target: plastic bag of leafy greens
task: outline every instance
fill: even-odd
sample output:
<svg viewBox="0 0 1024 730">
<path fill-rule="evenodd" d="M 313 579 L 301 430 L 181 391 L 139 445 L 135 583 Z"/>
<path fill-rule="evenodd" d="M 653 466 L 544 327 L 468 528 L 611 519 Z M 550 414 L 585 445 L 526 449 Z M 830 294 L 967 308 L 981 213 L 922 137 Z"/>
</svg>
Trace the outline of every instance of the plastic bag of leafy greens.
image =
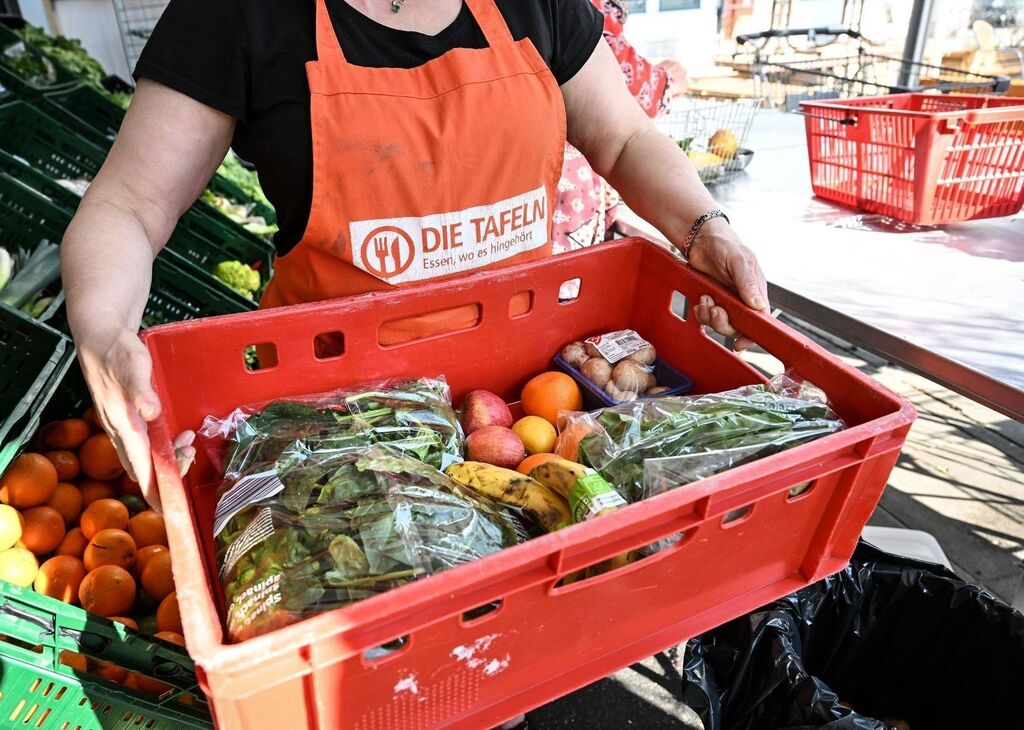
<svg viewBox="0 0 1024 730">
<path fill-rule="evenodd" d="M 828 406 L 821 390 L 785 375 L 765 385 L 748 386 L 716 394 L 639 400 L 570 418 L 569 427 L 576 425 L 576 431 L 590 429 L 578 444 L 580 461 L 601 473 L 631 503 L 841 430 L 845 424 Z"/>
<path fill-rule="evenodd" d="M 438 470 L 387 446 L 371 447 L 311 453 L 299 447 L 281 454 L 278 473 L 283 487 L 277 494 L 248 505 L 236 513 L 218 536 L 218 558 L 227 604 L 227 629 L 232 640 L 240 641 L 485 556 L 518 542 L 512 518 L 499 506 L 464 491 Z"/>
</svg>

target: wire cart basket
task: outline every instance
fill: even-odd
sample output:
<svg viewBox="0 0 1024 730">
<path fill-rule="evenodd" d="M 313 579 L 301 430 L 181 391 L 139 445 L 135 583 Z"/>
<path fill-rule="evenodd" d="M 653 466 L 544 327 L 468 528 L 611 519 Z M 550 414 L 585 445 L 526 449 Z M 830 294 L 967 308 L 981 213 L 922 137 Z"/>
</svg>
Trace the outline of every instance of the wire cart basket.
<svg viewBox="0 0 1024 730">
<path fill-rule="evenodd" d="M 168 4 L 170 0 L 114 0 L 113 5 L 127 61 L 130 68 L 134 67 L 157 22 Z"/>
<path fill-rule="evenodd" d="M 907 59 L 874 54 L 864 45 L 861 33 L 845 28 L 818 28 L 814 29 L 779 29 L 737 37 L 737 44 L 763 43 L 756 51 L 752 71 L 757 93 L 767 100 L 767 105 L 787 111 L 797 111 L 800 101 L 886 95 L 898 93 L 921 92 L 972 94 L 999 93 L 1009 88 L 1009 79 L 927 64 Z M 845 36 L 859 42 L 854 52 L 837 56 L 824 54 L 809 58 L 786 59 L 769 57 L 760 52 L 766 42 L 773 39 L 815 35 L 834 37 Z"/>
<path fill-rule="evenodd" d="M 737 177 L 749 163 L 754 152 L 746 147 L 747 138 L 757 110 L 762 106 L 762 98 L 709 94 L 689 95 L 673 99 L 669 112 L 658 119 L 655 125 L 688 153 L 705 185 L 721 184 Z"/>
</svg>

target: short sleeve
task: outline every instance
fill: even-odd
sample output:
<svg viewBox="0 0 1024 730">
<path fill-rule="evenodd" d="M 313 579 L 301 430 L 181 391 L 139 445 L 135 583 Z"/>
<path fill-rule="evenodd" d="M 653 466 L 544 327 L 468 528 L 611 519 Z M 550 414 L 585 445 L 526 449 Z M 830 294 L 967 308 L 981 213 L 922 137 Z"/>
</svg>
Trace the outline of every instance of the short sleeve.
<svg viewBox="0 0 1024 730">
<path fill-rule="evenodd" d="M 134 71 L 135 80 L 145 78 L 167 86 L 211 107 L 244 121 L 249 107 L 249 58 L 245 19 L 238 0 L 170 0 L 145 46 Z"/>
<path fill-rule="evenodd" d="M 560 86 L 572 79 L 588 60 L 601 40 L 603 31 L 603 16 L 590 0 L 552 0 L 554 6 L 553 41 L 553 51 L 550 68 Z"/>
</svg>

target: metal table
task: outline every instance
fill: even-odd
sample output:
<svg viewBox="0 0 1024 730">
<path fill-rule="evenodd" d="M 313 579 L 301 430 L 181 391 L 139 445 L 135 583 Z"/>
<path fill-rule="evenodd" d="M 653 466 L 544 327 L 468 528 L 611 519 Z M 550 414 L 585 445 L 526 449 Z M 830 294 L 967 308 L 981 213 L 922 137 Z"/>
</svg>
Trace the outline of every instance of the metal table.
<svg viewBox="0 0 1024 730">
<path fill-rule="evenodd" d="M 733 225 L 758 256 L 770 283 L 772 305 L 1019 421 L 1024 421 L 1024 215 L 935 227 L 912 227 L 830 203 L 812 196 L 802 117 L 763 109 L 754 122 L 747 145 L 756 152 L 745 174 L 711 191 L 731 214 Z M 626 210 L 624 221 L 650 236 L 654 229 Z"/>
</svg>

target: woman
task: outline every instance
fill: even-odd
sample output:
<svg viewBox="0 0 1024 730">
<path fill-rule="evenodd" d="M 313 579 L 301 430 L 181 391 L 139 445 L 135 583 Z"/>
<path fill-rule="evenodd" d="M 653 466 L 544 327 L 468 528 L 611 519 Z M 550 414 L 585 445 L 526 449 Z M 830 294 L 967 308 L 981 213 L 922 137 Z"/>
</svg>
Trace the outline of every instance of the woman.
<svg viewBox="0 0 1024 730">
<path fill-rule="evenodd" d="M 736 288 L 750 307 L 766 307 L 766 283 L 751 252 L 740 243 L 684 154 L 655 130 L 626 88 L 612 53 L 601 39 L 601 14 L 586 0 L 383 0 L 171 0 L 136 69 L 137 92 L 118 138 L 65 235 L 62 266 L 69 320 L 99 416 L 147 499 L 156 503 L 146 425 L 161 408 L 151 384 L 151 362 L 136 335 L 148 293 L 152 261 L 232 145 L 259 169 L 264 190 L 277 209 L 280 228 L 276 274 L 260 304 L 277 306 L 379 290 L 550 255 L 550 220 L 566 136 L 638 213 L 658 227 L 700 270 Z M 727 334 L 735 334 L 723 309 L 704 299 L 695 311 L 700 320 Z M 395 339 L 438 330 L 466 315 L 458 310 L 444 314 L 444 322 L 413 322 Z M 176 443 L 184 462 L 193 454 L 187 434 Z"/>
</svg>

